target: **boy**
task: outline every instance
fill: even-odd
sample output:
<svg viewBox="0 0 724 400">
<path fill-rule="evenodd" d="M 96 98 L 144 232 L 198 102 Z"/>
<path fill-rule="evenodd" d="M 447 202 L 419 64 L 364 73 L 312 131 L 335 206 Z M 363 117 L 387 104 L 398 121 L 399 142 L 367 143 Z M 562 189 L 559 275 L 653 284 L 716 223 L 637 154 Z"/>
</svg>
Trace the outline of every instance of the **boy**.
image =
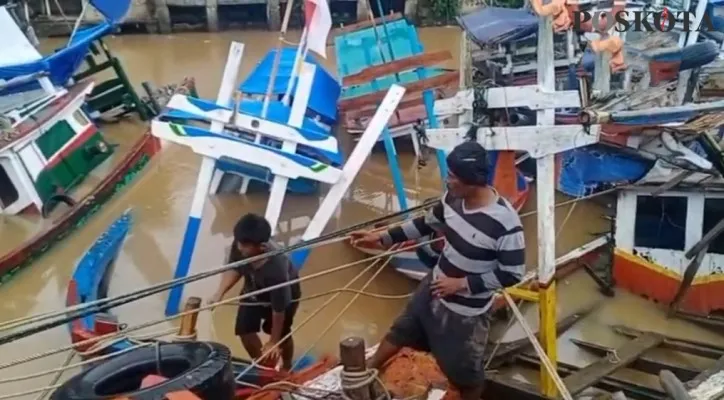
<svg viewBox="0 0 724 400">
<path fill-rule="evenodd" d="M 235 332 L 240 338 L 245 349 L 251 358 L 256 359 L 279 343 L 284 370 L 290 370 L 295 346 L 291 336 L 280 344 L 281 339 L 290 332 L 301 294 L 300 284 L 297 282 L 286 286 L 245 299 L 242 302 L 263 302 L 269 305 L 239 306 L 236 319 Z M 223 273 L 218 290 L 210 299 L 211 303 L 220 301 L 231 287 L 244 277 L 243 294 L 298 279 L 298 273 L 285 255 L 277 255 L 260 260 Z M 243 216 L 234 227 L 234 239 L 228 258 L 229 263 L 235 262 L 275 250 L 279 247 L 271 241 L 271 226 L 264 217 L 250 213 Z M 269 341 L 263 347 L 257 332 L 261 330 L 270 335 Z M 280 353 L 276 350 L 269 355 L 274 361 L 278 359 Z"/>
</svg>

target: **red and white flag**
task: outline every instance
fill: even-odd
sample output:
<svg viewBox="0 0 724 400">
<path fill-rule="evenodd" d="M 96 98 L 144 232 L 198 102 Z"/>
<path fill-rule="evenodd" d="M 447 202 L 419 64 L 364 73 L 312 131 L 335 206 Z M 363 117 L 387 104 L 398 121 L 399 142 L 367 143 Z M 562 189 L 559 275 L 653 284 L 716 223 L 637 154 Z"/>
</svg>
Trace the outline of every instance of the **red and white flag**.
<svg viewBox="0 0 724 400">
<path fill-rule="evenodd" d="M 308 49 L 320 55 L 321 57 L 326 58 L 326 44 L 328 36 L 331 30 L 332 24 L 331 14 L 329 9 L 328 0 L 304 0 L 305 22 L 305 27 L 307 31 L 306 45 Z"/>
</svg>

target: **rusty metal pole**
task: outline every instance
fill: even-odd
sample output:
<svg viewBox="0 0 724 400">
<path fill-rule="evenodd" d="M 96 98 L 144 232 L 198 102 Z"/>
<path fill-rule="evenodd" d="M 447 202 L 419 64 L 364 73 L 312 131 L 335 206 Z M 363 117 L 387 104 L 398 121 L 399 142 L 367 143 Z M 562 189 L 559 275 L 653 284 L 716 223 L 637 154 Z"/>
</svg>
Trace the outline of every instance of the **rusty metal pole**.
<svg viewBox="0 0 724 400">
<path fill-rule="evenodd" d="M 197 297 L 192 297 L 187 300 L 184 308 L 184 312 L 196 310 L 195 312 L 185 315 L 182 317 L 177 339 L 179 341 L 191 341 L 196 339 L 196 327 L 198 315 L 198 309 L 200 308 L 201 302 L 201 298 Z"/>
<path fill-rule="evenodd" d="M 350 337 L 340 341 L 340 359 L 343 366 L 342 379 L 343 381 L 342 388 L 345 389 L 345 375 L 352 378 L 350 381 L 355 381 L 357 376 L 365 376 L 367 371 L 365 355 L 365 344 L 364 339 L 357 337 Z M 371 384 L 363 387 L 345 390 L 345 394 L 352 400 L 371 400 Z"/>
</svg>

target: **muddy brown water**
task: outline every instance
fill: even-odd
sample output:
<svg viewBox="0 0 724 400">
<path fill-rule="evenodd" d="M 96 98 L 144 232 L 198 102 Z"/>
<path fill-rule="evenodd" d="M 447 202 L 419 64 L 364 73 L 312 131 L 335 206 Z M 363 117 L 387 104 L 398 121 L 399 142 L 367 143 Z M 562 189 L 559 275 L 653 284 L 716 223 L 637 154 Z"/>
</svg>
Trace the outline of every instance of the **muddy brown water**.
<svg viewBox="0 0 724 400">
<path fill-rule="evenodd" d="M 78 259 L 107 226 L 127 208 L 133 208 L 135 223 L 119 257 L 111 280 L 110 293 L 115 296 L 172 278 L 201 159 L 190 151 L 170 143 L 134 182 L 111 201 L 83 227 L 0 288 L 0 322 L 63 308 L 67 283 Z M 140 88 L 142 80 L 160 84 L 180 81 L 186 76 L 194 76 L 201 96 L 215 98 L 231 40 L 246 43 L 241 76 L 245 76 L 278 39 L 278 33 L 247 31 L 215 34 L 199 33 L 169 35 L 112 37 L 106 41 L 124 65 L 130 78 Z M 616 323 L 700 340 L 724 343 L 720 336 L 682 321 L 668 320 L 658 306 L 619 290 L 615 298 L 606 300 L 598 310 L 559 339 L 559 358 L 581 366 L 596 359 L 565 340 L 572 336 L 612 346 L 621 345 L 626 339 L 615 335 L 607 326 Z M 339 339 L 351 335 L 361 336 L 371 345 L 380 338 L 406 302 L 360 297 L 323 338 L 318 335 L 354 295 L 343 294 L 296 332 L 297 354 L 314 344 L 313 355 L 337 351 Z M 223 264 L 234 220 L 247 211 L 264 212 L 267 193 L 254 193 L 246 196 L 222 195 L 209 198 L 204 209 L 204 219 L 191 270 L 197 272 Z M 380 150 L 371 156 L 341 206 L 341 213 L 328 225 L 328 232 L 391 212 L 398 208 L 384 154 Z M 559 255 L 587 242 L 591 233 L 608 229 L 599 205 L 581 201 L 571 210 L 570 205 L 558 208 L 556 217 L 558 229 L 570 211 L 570 217 L 558 236 L 557 249 Z M 0 370 L 0 396 L 42 388 L 52 380 L 52 374 L 30 379 L 12 379 L 61 366 L 66 355 L 62 354 Z M 420 170 L 410 151 L 401 151 L 400 159 L 410 200 L 414 202 L 439 194 L 441 185 L 435 162 Z M 298 240 L 321 200 L 320 196 L 287 196 L 279 227 L 280 238 L 287 243 Z M 219 307 L 214 313 L 202 312 L 198 325 L 200 339 L 219 341 L 229 346 L 238 357 L 247 356 L 233 332 L 234 307 Z M 70 339 L 65 326 L 0 347 L 0 364 L 67 345 Z M 559 284 L 559 312 L 561 317 L 603 299 L 588 276 L 579 272 Z M 314 250 L 302 274 L 308 274 L 364 258 L 345 244 L 340 243 Z M 166 295 L 157 295 L 114 310 L 120 321 L 132 325 L 163 317 Z M 0 217 L 0 252 L 7 252 L 38 230 L 39 222 L 29 217 Z M 459 33 L 458 28 L 426 28 L 419 31 L 428 51 L 451 49 L 457 61 Z M 103 127 L 110 140 L 120 145 L 114 162 L 146 128 L 144 123 L 128 120 Z M 370 292 L 398 294 L 411 292 L 416 284 L 387 268 L 367 287 Z M 360 266 L 303 283 L 305 296 L 346 285 L 364 268 Z M 530 267 L 536 265 L 536 217 L 524 218 Z M 184 295 L 206 297 L 216 289 L 218 277 L 188 285 Z M 322 298 L 303 303 L 296 319 L 298 326 L 326 301 Z M 524 310 L 533 328 L 537 328 L 536 306 L 527 306 Z M 522 338 L 522 330 L 514 325 L 503 340 Z M 79 191 L 87 190 L 104 173 L 101 167 Z M 353 287 L 359 287 L 371 276 L 369 272 L 357 280 Z M 535 193 L 523 211 L 535 210 Z M 175 326 L 167 323 L 143 332 L 151 332 Z M 334 67 L 334 53 L 330 47 L 328 65 Z M 298 40 L 299 32 L 292 32 L 288 40 Z M 43 44 L 49 48 L 61 42 L 54 40 Z M 35 399 L 38 393 L 16 398 Z M 67 371 L 60 381 L 73 375 Z"/>
</svg>

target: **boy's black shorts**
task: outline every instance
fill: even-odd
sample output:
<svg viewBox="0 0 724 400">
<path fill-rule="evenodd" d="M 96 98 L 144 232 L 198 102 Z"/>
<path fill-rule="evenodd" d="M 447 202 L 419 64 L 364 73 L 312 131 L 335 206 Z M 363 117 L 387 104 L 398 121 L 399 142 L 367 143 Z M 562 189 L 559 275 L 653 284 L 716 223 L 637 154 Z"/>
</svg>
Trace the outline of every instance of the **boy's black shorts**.
<svg viewBox="0 0 724 400">
<path fill-rule="evenodd" d="M 235 326 L 235 334 L 238 336 L 251 333 L 257 333 L 261 330 L 267 334 L 271 334 L 272 322 L 272 310 L 270 306 L 242 306 L 238 309 Z M 286 335 L 290 332 L 298 306 L 298 302 L 293 302 L 286 308 L 282 336 Z"/>
</svg>

